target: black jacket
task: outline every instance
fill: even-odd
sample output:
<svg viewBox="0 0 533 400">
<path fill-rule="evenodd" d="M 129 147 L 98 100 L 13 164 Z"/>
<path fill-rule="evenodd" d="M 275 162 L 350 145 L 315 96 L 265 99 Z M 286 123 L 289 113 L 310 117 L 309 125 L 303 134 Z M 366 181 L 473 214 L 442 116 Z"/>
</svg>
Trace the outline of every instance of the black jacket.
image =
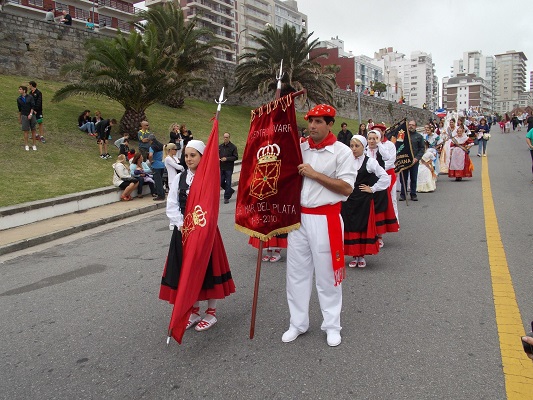
<svg viewBox="0 0 533 400">
<path fill-rule="evenodd" d="M 223 143 L 219 145 L 219 159 L 226 157 L 226 161 L 220 161 L 220 170 L 234 170 L 234 164 L 238 157 L 237 147 L 230 141 L 227 145 Z"/>
</svg>

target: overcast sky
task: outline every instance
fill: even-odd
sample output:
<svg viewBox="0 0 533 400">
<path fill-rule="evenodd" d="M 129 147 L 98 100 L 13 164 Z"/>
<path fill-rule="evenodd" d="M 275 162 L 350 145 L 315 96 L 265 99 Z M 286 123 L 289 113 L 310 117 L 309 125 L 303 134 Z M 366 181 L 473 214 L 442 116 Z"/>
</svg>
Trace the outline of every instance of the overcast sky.
<svg viewBox="0 0 533 400">
<path fill-rule="evenodd" d="M 504 53 L 508 50 L 523 51 L 528 59 L 526 66 L 527 76 L 527 90 L 529 90 L 529 74 L 533 60 L 533 0 L 513 0 L 507 1 L 485 0 L 364 0 L 298 0 L 298 10 L 308 16 L 309 32 L 314 32 L 312 39 L 327 40 L 335 36 L 344 41 L 344 51 L 351 51 L 356 55 L 363 54 L 372 57 L 379 48 L 393 47 L 396 52 L 404 53 L 408 58 L 412 51 L 418 50 L 431 53 L 440 85 L 442 77 L 449 76 L 453 60 L 462 58 L 462 52 L 480 50 L 485 56 Z"/>
</svg>

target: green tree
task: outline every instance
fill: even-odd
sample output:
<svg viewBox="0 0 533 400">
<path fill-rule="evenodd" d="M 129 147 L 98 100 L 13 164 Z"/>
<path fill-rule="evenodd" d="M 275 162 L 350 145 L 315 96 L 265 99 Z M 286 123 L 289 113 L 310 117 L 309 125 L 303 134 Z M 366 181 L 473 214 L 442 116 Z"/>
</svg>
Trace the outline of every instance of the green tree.
<svg viewBox="0 0 533 400">
<path fill-rule="evenodd" d="M 372 90 L 376 91 L 374 92 L 382 93 L 386 92 L 387 88 L 386 84 L 382 82 L 373 82 L 372 86 Z"/>
<path fill-rule="evenodd" d="M 78 73 L 79 81 L 67 85 L 55 93 L 51 101 L 57 102 L 74 95 L 83 95 L 89 93 L 105 96 L 120 103 L 125 110 L 120 122 L 120 132 L 127 132 L 135 138 L 140 122 L 146 118 L 145 112 L 148 107 L 171 96 L 177 96 L 187 86 L 203 82 L 199 75 L 209 68 L 213 60 L 212 47 L 222 43 L 218 40 L 214 40 L 212 32 L 207 29 L 198 28 L 196 19 L 186 23 L 182 9 L 171 2 L 167 2 L 142 13 L 140 17 L 145 23 L 136 25 L 137 29 L 126 35 L 121 33 L 110 39 L 91 39 L 86 42 L 87 57 L 83 62 L 66 65 L 62 70 L 66 73 Z"/>
<path fill-rule="evenodd" d="M 333 93 L 336 85 L 334 72 L 330 69 L 324 69 L 316 60 L 326 55 L 324 53 L 314 57 L 309 57 L 309 52 L 318 46 L 318 38 L 308 43 L 312 33 L 308 35 L 303 32 L 297 33 L 295 28 L 285 24 L 280 32 L 270 25 L 258 36 L 252 35 L 253 40 L 258 43 L 259 48 L 245 48 L 246 52 L 239 57 L 240 62 L 235 71 L 236 86 L 233 91 L 247 94 L 256 93 L 263 95 L 276 90 L 277 85 L 276 76 L 279 71 L 280 64 L 283 59 L 282 95 L 305 88 L 309 99 L 316 103 L 333 103 Z"/>
</svg>

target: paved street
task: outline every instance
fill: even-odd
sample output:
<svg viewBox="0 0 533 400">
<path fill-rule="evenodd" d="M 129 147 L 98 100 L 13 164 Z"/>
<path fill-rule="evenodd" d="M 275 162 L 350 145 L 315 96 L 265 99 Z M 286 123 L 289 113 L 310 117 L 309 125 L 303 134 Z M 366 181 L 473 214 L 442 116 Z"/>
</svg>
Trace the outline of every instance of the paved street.
<svg viewBox="0 0 533 400">
<path fill-rule="evenodd" d="M 263 264 L 255 339 L 248 339 L 255 270 L 256 250 L 247 245 L 247 237 L 233 229 L 235 201 L 221 207 L 219 223 L 238 292 L 218 304 L 218 325 L 206 332 L 187 331 L 182 344 L 165 345 L 171 307 L 158 299 L 159 284 L 171 233 L 163 211 L 108 226 L 14 258 L 0 258 L 0 398 L 5 399 L 450 399 L 507 399 L 489 263 L 481 182 L 482 159 L 475 156 L 477 145 L 471 153 L 475 166 L 474 177 L 459 183 L 440 175 L 435 193 L 419 194 L 419 202 L 399 203 L 401 233 L 385 235 L 385 246 L 378 256 L 368 257 L 367 269 L 348 270 L 343 286 L 342 345 L 330 349 L 320 328 L 321 316 L 315 292 L 312 298 L 310 331 L 289 345 L 280 342 L 289 320 L 285 294 L 285 256 L 279 264 Z M 533 296 L 531 207 L 533 190 L 530 155 L 525 144 L 525 131 L 502 135 L 495 126 L 487 149 L 490 180 L 500 232 L 523 324 L 526 328 L 533 318 Z M 523 365 L 530 368 L 531 362 L 523 355 Z M 518 335 L 515 346 L 522 347 Z"/>
</svg>

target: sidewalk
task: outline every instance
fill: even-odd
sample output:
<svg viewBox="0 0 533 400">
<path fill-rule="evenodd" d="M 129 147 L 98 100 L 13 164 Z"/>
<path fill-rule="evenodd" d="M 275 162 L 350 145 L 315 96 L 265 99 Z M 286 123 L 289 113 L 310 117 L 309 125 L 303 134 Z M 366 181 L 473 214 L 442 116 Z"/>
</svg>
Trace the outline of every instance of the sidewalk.
<svg viewBox="0 0 533 400">
<path fill-rule="evenodd" d="M 88 209 L 11 228 L 0 231 L 0 255 L 6 254 L 25 249 L 70 235 L 123 219 L 144 214 L 156 210 L 165 211 L 166 201 L 153 201 L 152 197 L 148 195 L 140 199 L 136 198 L 128 202 L 119 201 Z M 240 173 L 240 167 L 234 172 L 232 180 L 233 186 L 237 186 Z"/>
</svg>

